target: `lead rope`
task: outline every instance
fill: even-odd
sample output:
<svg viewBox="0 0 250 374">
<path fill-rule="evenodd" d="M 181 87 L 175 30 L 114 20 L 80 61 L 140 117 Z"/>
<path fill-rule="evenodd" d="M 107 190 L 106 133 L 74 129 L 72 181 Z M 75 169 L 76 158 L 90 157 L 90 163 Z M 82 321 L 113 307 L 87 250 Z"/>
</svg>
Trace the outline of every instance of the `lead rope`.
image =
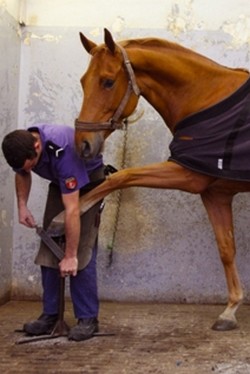
<svg viewBox="0 0 250 374">
<path fill-rule="evenodd" d="M 113 258 L 114 248 L 119 219 L 120 213 L 122 195 L 122 191 L 123 190 L 119 189 L 116 194 L 116 199 L 117 203 L 116 208 L 114 222 L 114 226 L 112 238 L 111 242 L 108 244 L 107 249 L 109 250 L 108 263 L 107 267 L 111 267 L 113 263 Z M 128 125 L 127 122 L 124 126 L 123 146 L 122 147 L 122 156 L 121 161 L 120 168 L 123 169 L 125 168 L 126 156 L 126 150 L 128 134 Z"/>
</svg>

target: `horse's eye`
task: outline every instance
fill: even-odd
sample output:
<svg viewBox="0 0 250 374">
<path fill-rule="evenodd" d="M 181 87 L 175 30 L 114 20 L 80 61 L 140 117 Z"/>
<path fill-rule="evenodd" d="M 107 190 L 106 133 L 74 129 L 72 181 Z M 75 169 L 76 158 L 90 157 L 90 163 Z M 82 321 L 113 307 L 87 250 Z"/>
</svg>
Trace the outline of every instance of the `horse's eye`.
<svg viewBox="0 0 250 374">
<path fill-rule="evenodd" d="M 103 82 L 103 87 L 107 89 L 111 89 L 112 88 L 114 84 L 114 80 L 110 79 L 105 79 Z"/>
</svg>

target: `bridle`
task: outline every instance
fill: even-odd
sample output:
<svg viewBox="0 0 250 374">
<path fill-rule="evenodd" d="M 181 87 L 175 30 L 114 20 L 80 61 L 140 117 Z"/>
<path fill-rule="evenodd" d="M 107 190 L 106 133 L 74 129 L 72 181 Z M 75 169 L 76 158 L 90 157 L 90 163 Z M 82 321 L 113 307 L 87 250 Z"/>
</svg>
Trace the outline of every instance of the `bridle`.
<svg viewBox="0 0 250 374">
<path fill-rule="evenodd" d="M 105 130 L 111 130 L 122 129 L 127 120 L 125 119 L 119 120 L 121 115 L 127 104 L 130 96 L 133 91 L 138 97 L 140 95 L 140 91 L 136 81 L 134 72 L 126 52 L 124 48 L 118 45 L 122 53 L 124 65 L 128 74 L 128 84 L 127 89 L 124 96 L 121 101 L 113 116 L 109 121 L 105 122 L 91 122 L 79 121 L 78 118 L 75 121 L 75 129 L 81 131 L 93 131 L 93 132 Z"/>
</svg>

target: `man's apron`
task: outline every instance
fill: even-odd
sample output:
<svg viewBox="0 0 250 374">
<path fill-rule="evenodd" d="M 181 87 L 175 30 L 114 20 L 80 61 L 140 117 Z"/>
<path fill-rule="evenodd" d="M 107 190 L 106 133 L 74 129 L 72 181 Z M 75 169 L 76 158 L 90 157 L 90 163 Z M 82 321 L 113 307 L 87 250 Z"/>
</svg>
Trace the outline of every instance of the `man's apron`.
<svg viewBox="0 0 250 374">
<path fill-rule="evenodd" d="M 88 264 L 92 256 L 92 250 L 97 240 L 98 235 L 99 223 L 100 206 L 102 202 L 100 201 L 85 213 L 81 217 L 81 228 L 79 245 L 78 250 L 78 270 L 84 269 Z M 54 217 L 65 209 L 62 201 L 60 188 L 53 183 L 50 183 L 49 188 L 43 223 L 43 228 L 46 230 Z M 58 268 L 58 260 L 44 243 L 41 241 L 40 247 L 37 255 L 35 259 L 35 264 L 53 268 Z M 90 184 L 96 185 L 96 181 L 104 181 L 104 167 L 92 172 L 90 176 Z M 89 190 L 89 184 L 87 188 L 83 188 L 79 191 L 81 196 Z"/>
</svg>

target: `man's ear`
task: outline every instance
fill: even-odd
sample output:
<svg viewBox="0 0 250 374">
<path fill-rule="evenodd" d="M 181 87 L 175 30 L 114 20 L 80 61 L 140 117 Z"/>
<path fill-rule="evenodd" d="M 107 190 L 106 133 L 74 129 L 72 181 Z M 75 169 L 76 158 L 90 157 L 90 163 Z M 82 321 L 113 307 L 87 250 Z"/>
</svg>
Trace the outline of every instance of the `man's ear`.
<svg viewBox="0 0 250 374">
<path fill-rule="evenodd" d="M 37 139 L 34 144 L 34 149 L 37 155 L 40 156 L 42 149 L 42 144 L 40 140 L 38 139 Z"/>
<path fill-rule="evenodd" d="M 34 148 L 36 151 L 39 150 L 40 146 L 40 143 L 38 139 L 37 139 L 34 144 Z"/>
</svg>

